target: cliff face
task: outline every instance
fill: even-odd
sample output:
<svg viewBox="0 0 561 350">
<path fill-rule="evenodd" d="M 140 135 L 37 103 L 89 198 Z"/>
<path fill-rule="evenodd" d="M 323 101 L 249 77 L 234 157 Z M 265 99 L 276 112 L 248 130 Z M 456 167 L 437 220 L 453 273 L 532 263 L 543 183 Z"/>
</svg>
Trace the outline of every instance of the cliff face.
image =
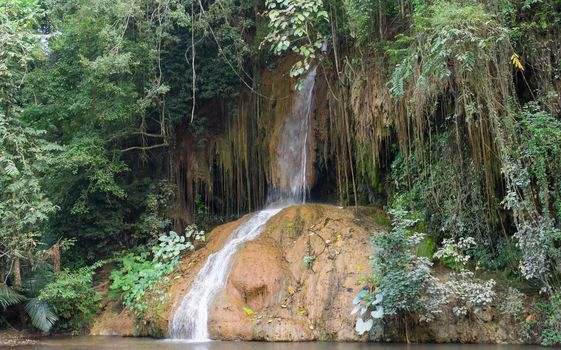
<svg viewBox="0 0 561 350">
<path fill-rule="evenodd" d="M 204 203 L 210 212 L 229 218 L 264 207 L 268 185 L 277 185 L 280 179 L 278 164 L 280 135 L 285 118 L 289 115 L 298 93 L 295 89 L 297 80 L 290 77 L 290 69 L 297 58 L 288 54 L 273 67 L 261 69 L 256 81 L 255 91 L 240 87 L 237 100 L 227 104 L 217 100 L 200 106 L 200 114 L 193 124 L 189 119 L 175 129 L 172 168 L 172 177 L 177 188 L 176 208 L 173 214 L 176 232 L 180 232 L 196 218 L 196 202 Z M 308 159 L 306 173 L 308 187 L 312 188 L 316 181 L 317 155 L 327 158 L 330 151 L 328 145 L 329 115 L 327 105 L 326 79 L 322 68 L 318 67 L 312 99 L 307 154 Z"/>
</svg>

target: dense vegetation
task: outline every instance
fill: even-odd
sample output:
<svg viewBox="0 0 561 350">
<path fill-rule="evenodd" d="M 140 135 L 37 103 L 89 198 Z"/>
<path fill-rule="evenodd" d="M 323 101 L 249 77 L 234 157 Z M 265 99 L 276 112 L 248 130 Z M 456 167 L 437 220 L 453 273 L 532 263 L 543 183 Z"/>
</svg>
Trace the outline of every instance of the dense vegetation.
<svg viewBox="0 0 561 350">
<path fill-rule="evenodd" d="M 291 75 L 299 80 L 313 65 L 320 65 L 326 81 L 331 125 L 326 137 L 315 145 L 317 186 L 330 196 L 320 198 L 344 205 L 376 205 L 386 207 L 394 222 L 387 232 L 374 237 L 376 257 L 371 263 L 380 274 L 364 277 L 364 291 L 357 296 L 357 332 L 374 331 L 384 320 L 399 319 L 407 326 L 419 320 L 427 322 L 437 316 L 446 300 L 456 299 L 455 314 L 473 313 L 489 304 L 499 284 L 511 297 L 499 306 L 527 328 L 528 338 L 549 345 L 561 344 L 561 87 L 561 2 L 557 0 L 488 1 L 462 0 L 253 0 L 5 0 L 0 6 L 0 324 L 31 324 L 44 331 L 54 329 L 78 332 L 86 328 L 98 309 L 98 296 L 92 288 L 96 269 L 105 264 L 113 265 L 110 290 L 141 318 L 147 297 L 166 298 L 160 287 L 177 264 L 180 253 L 204 240 L 202 230 L 263 205 L 272 162 L 266 151 L 267 116 L 260 116 L 260 99 L 266 100 L 260 79 L 264 68 L 292 58 Z M 530 320 L 520 316 L 525 293 L 539 296 Z M 448 281 L 441 284 L 430 269 L 434 263 L 450 269 Z M 186 139 L 191 168 L 176 160 Z M 494 280 L 480 280 L 479 274 L 490 274 Z"/>
</svg>

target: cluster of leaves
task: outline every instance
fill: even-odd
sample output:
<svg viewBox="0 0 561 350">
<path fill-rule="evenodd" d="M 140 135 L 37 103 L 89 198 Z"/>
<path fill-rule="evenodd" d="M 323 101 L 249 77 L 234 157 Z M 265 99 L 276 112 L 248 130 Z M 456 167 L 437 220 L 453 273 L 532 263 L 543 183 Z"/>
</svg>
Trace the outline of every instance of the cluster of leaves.
<svg viewBox="0 0 561 350">
<path fill-rule="evenodd" d="M 267 14 L 269 21 L 269 26 L 270 30 L 263 43 L 269 43 L 275 54 L 280 55 L 288 51 L 292 51 L 298 54 L 302 58 L 293 65 L 291 72 L 291 76 L 298 77 L 310 70 L 312 61 L 316 59 L 320 50 L 325 43 L 325 32 L 322 27 L 330 20 L 328 14 L 324 9 L 323 0 L 266 0 L 266 4 L 268 9 Z"/>
<path fill-rule="evenodd" d="M 137 317 L 141 318 L 145 313 L 150 301 L 166 302 L 168 296 L 165 292 L 168 275 L 172 273 L 180 260 L 180 255 L 185 249 L 195 250 L 193 241 L 205 241 L 205 233 L 194 226 L 188 226 L 185 235 L 179 235 L 171 230 L 168 234 L 159 235 L 158 242 L 150 250 L 139 253 L 128 253 L 117 260 L 121 268 L 112 271 L 111 276 L 112 283 L 110 289 L 117 292 L 121 295 L 125 307 L 134 311 Z"/>
<path fill-rule="evenodd" d="M 344 7 L 345 23 L 350 37 L 355 40 L 357 46 L 374 48 L 386 39 L 388 35 L 388 29 L 391 29 L 391 24 L 399 23 L 405 18 L 410 16 L 409 7 L 406 1 L 402 0 L 398 1 L 382 0 L 345 0 L 343 3 Z M 415 5 L 420 5 L 421 1 L 417 1 Z"/>
<path fill-rule="evenodd" d="M 23 106 L 21 95 L 22 86 L 27 82 L 27 76 L 31 63 L 42 55 L 36 30 L 42 12 L 38 2 L 29 0 L 9 0 L 0 3 L 0 277 L 0 306 L 4 309 L 25 302 L 25 308 L 35 326 L 45 331 L 49 330 L 57 318 L 47 303 L 37 298 L 34 283 L 27 284 L 23 281 L 34 281 L 32 273 L 27 273 L 30 266 L 38 267 L 43 265 L 44 251 L 41 243 L 43 226 L 49 215 L 57 209 L 49 199 L 41 183 L 42 176 L 53 163 L 55 155 L 61 148 L 45 140 L 45 132 L 34 128 L 24 122 L 21 117 Z"/>
<path fill-rule="evenodd" d="M 424 231 L 428 232 L 429 238 L 436 242 L 446 239 L 471 237 L 471 255 L 482 267 L 495 270 L 501 269 L 511 274 L 518 269 L 517 260 L 519 252 L 511 238 L 493 234 L 500 229 L 497 209 L 487 200 L 485 189 L 482 185 L 482 174 L 477 169 L 469 154 L 463 149 L 458 150 L 457 141 L 453 132 L 446 131 L 432 136 L 431 144 L 426 151 L 420 154 L 413 152 L 406 156 L 401 151 L 392 163 L 390 177 L 392 185 L 391 195 L 392 207 L 416 212 L 422 221 Z M 432 159 L 430 163 L 425 159 Z"/>
<path fill-rule="evenodd" d="M 4 310 L 11 306 L 20 305 L 27 313 L 33 326 L 44 332 L 48 332 L 54 329 L 75 333 L 79 333 L 85 330 L 99 310 L 99 303 L 100 297 L 92 288 L 92 281 L 95 270 L 104 264 L 100 261 L 90 266 L 79 268 L 75 270 L 66 269 L 60 272 L 54 273 L 45 268 L 44 264 L 36 266 L 35 275 L 29 277 L 25 282 L 23 289 L 17 289 L 4 284 L 0 284 L 0 307 Z"/>
<path fill-rule="evenodd" d="M 150 239 L 157 239 L 160 232 L 164 232 L 171 224 L 171 220 L 165 216 L 166 211 L 170 208 L 175 189 L 176 188 L 166 181 L 161 181 L 156 184 L 152 183 L 148 185 L 149 189 L 144 200 L 144 209 L 137 222 L 135 231 L 136 233 L 137 239 L 141 240 L 144 237 L 150 237 Z"/>
</svg>

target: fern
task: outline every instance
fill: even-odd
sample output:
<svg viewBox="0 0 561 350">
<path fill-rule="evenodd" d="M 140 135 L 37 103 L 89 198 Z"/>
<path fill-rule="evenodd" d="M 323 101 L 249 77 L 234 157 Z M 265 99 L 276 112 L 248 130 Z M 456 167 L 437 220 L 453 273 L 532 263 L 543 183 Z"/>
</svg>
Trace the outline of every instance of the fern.
<svg viewBox="0 0 561 350">
<path fill-rule="evenodd" d="M 0 305 L 4 310 L 10 306 L 17 304 L 25 300 L 24 296 L 18 293 L 11 288 L 5 284 L 0 284 Z"/>
<path fill-rule="evenodd" d="M 58 319 L 56 315 L 52 310 L 49 304 L 45 301 L 35 298 L 28 300 L 25 306 L 25 310 L 31 319 L 33 326 L 45 332 L 49 331 Z"/>
<path fill-rule="evenodd" d="M 17 167 L 13 161 L 9 159 L 6 159 L 5 162 L 5 171 L 9 176 L 14 177 L 18 176 L 20 173 Z"/>
</svg>

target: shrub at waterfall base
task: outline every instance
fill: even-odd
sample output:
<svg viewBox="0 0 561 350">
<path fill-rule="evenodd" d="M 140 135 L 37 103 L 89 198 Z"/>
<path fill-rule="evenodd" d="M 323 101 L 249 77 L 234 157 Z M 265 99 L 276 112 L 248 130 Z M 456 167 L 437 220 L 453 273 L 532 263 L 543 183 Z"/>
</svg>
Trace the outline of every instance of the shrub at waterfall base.
<svg viewBox="0 0 561 350">
<path fill-rule="evenodd" d="M 203 231 L 199 231 L 196 226 L 192 225 L 187 227 L 185 235 L 178 235 L 174 230 L 160 236 L 157 243 L 150 247 L 144 247 L 143 251 L 127 254 L 117 259 L 121 267 L 111 273 L 112 283 L 110 289 L 119 293 L 126 308 L 132 310 L 139 319 L 146 313 L 149 299 L 167 303 L 166 285 L 169 280 L 168 275 L 172 273 L 180 260 L 180 254 L 185 250 L 194 250 L 193 241 L 205 241 L 205 235 Z"/>
<path fill-rule="evenodd" d="M 444 260 L 455 269 L 450 272 L 446 282 L 439 280 L 431 271 L 432 262 L 428 258 L 416 255 L 416 248 L 424 239 L 424 234 L 414 231 L 419 221 L 406 211 L 398 210 L 390 212 L 394 217 L 392 228 L 389 232 L 379 232 L 374 235 L 374 256 L 371 261 L 375 273 L 361 280 L 369 282 L 354 300 L 355 307 L 351 313 L 358 314 L 355 330 L 361 334 L 377 329 L 378 334 L 384 321 L 399 319 L 404 322 L 407 342 L 409 339 L 409 325 L 415 322 L 431 322 L 441 314 L 445 305 L 452 303 L 452 309 L 456 317 L 464 317 L 470 314 L 475 314 L 489 306 L 495 296 L 495 280 L 479 281 L 466 266 L 470 259 L 466 252 L 474 240 L 468 237 L 458 240 L 446 239 L 432 258 Z"/>
<path fill-rule="evenodd" d="M 557 346 L 561 345 L 561 292 L 558 292 L 550 296 L 549 302 L 544 302 L 539 305 L 539 307 L 545 319 L 543 323 L 543 328 L 541 332 L 540 341 L 543 346 Z"/>
</svg>

